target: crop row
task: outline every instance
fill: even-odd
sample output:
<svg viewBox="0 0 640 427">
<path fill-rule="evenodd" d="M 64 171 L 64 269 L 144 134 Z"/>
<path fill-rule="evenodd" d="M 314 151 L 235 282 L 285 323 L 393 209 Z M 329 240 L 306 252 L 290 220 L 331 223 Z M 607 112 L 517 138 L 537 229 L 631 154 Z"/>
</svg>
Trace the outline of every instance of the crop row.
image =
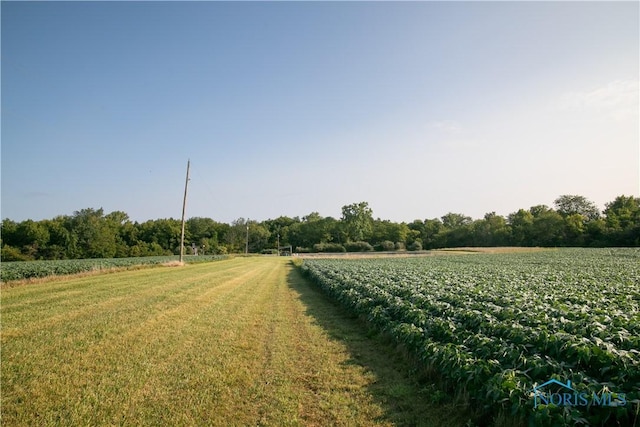
<svg viewBox="0 0 640 427">
<path fill-rule="evenodd" d="M 327 293 L 358 314 L 365 316 L 377 328 L 390 334 L 432 370 L 440 373 L 444 381 L 466 391 L 480 408 L 487 408 L 487 413 L 508 412 L 540 422 L 540 412 L 533 409 L 532 388 L 552 378 L 572 381 L 584 390 L 611 390 L 626 394 L 627 405 L 619 408 L 589 408 L 585 413 L 574 411 L 569 416 L 569 423 L 587 419 L 597 423 L 629 420 L 638 404 L 640 390 L 640 251 L 631 249 L 601 250 L 575 249 L 524 254 L 478 255 L 392 259 L 366 259 L 356 260 L 332 259 L 306 260 L 302 267 L 304 272 Z M 547 423 L 558 423 L 557 419 L 548 418 Z"/>
<path fill-rule="evenodd" d="M 4 262 L 0 264 L 0 279 L 2 282 L 59 275 L 73 274 L 97 270 L 103 270 L 115 268 L 131 267 L 142 265 L 152 265 L 178 261 L 179 256 L 152 256 L 150 257 L 110 258 L 71 260 L 53 260 L 31 261 Z M 189 263 L 210 261 L 224 258 L 224 256 L 218 255 L 207 255 L 203 256 L 186 256 L 185 261 Z"/>
</svg>

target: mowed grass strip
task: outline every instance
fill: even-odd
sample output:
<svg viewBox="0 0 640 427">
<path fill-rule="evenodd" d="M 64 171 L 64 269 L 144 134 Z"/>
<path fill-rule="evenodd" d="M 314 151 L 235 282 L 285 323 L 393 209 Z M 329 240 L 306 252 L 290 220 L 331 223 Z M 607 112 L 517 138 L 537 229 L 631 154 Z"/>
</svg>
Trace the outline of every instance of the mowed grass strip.
<svg viewBox="0 0 640 427">
<path fill-rule="evenodd" d="M 2 425 L 318 425 L 455 425 L 452 408 L 429 403 L 428 391 L 408 377 L 399 361 L 397 369 L 386 350 L 364 335 L 363 327 L 307 284 L 284 258 L 241 258 L 175 268 L 157 268 L 39 283 L 2 290 L 1 373 Z"/>
</svg>

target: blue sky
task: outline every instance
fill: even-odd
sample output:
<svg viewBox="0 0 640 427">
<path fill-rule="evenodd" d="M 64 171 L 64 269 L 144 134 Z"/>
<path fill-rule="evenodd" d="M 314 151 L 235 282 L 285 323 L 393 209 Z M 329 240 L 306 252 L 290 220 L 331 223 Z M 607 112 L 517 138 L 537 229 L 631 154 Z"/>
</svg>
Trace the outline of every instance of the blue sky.
<svg viewBox="0 0 640 427">
<path fill-rule="evenodd" d="M 635 2 L 187 2 L 2 2 L 2 74 L 1 217 L 15 220 L 51 218 L 89 207 L 124 211 L 135 221 L 180 216 L 187 159 L 192 159 L 187 214 L 228 222 L 240 217 L 262 220 L 282 215 L 303 216 L 314 211 L 339 218 L 342 205 L 367 200 L 376 217 L 398 221 L 432 218 L 456 211 L 478 219 L 491 210 L 503 215 L 538 204 L 551 205 L 559 194 L 580 194 L 602 207 L 620 194 L 639 196 L 639 4 Z"/>
</svg>

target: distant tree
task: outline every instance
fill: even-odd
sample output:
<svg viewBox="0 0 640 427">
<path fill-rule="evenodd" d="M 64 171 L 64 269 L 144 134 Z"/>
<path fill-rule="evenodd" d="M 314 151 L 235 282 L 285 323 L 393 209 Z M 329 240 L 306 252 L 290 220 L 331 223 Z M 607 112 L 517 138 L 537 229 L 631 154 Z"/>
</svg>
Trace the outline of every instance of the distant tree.
<svg viewBox="0 0 640 427">
<path fill-rule="evenodd" d="M 615 230 L 621 230 L 636 226 L 640 220 L 640 199 L 632 196 L 628 196 L 621 195 L 611 202 L 606 204 L 604 213 L 606 217 L 606 223 L 609 228 Z"/>
<path fill-rule="evenodd" d="M 128 214 L 122 211 L 113 211 L 104 217 L 111 232 L 114 236 L 115 240 L 115 252 L 113 256 L 118 257 L 125 257 L 129 256 L 129 246 L 125 238 L 126 231 L 132 232 L 130 228 L 131 224 Z"/>
<path fill-rule="evenodd" d="M 587 222 L 586 225 L 584 244 L 587 246 L 592 246 L 596 247 L 603 246 L 607 246 L 608 244 L 606 233 L 606 223 L 603 217 L 595 220 Z"/>
<path fill-rule="evenodd" d="M 472 228 L 471 229 L 472 218 L 458 213 L 448 213 L 441 217 L 443 228 L 439 234 L 437 243 L 438 247 L 454 247 L 471 246 L 473 243 Z"/>
<path fill-rule="evenodd" d="M 415 241 L 419 241 L 419 242 L 422 247 L 422 243 L 420 238 L 421 234 L 420 231 L 416 230 L 409 230 L 409 232 L 405 241 L 408 245 L 414 243 Z"/>
<path fill-rule="evenodd" d="M 131 221 L 130 220 L 128 214 L 122 211 L 114 211 L 104 216 L 104 220 L 105 219 L 115 225 L 120 226 L 121 226 Z"/>
<path fill-rule="evenodd" d="M 268 246 L 269 246 L 275 249 L 279 242 L 281 246 L 287 245 L 291 244 L 289 237 L 290 233 L 290 227 L 300 222 L 300 218 L 292 218 L 284 216 L 277 217 L 279 218 L 266 220 L 262 224 L 266 227 L 270 234 Z"/>
<path fill-rule="evenodd" d="M 450 212 L 441 217 L 442 223 L 444 227 L 451 230 L 460 227 L 468 225 L 472 222 L 472 218 L 458 213 L 452 213 Z"/>
<path fill-rule="evenodd" d="M 127 251 L 127 256 L 136 256 L 131 253 L 132 248 L 141 243 L 140 238 L 140 223 L 128 221 L 119 228 L 119 239 L 124 246 L 126 247 Z"/>
<path fill-rule="evenodd" d="M 606 204 L 604 213 L 606 218 L 605 220 L 607 231 L 607 243 L 611 245 L 622 246 L 635 246 L 640 245 L 640 198 L 621 195 L 611 202 Z"/>
<path fill-rule="evenodd" d="M 28 255 L 23 254 L 20 248 L 24 239 L 23 239 L 17 234 L 19 223 L 18 223 L 7 218 L 2 221 L 0 237 L 1 239 L 1 246 L 0 259 L 5 262 L 12 261 L 21 261 L 31 259 Z"/>
<path fill-rule="evenodd" d="M 444 230 L 444 226 L 440 219 L 435 218 L 433 219 L 425 219 L 424 222 L 423 235 L 422 233 L 423 248 L 428 249 L 432 249 L 445 246 L 440 246 L 440 238 L 441 234 Z"/>
<path fill-rule="evenodd" d="M 568 217 L 572 215 L 578 214 L 582 216 L 584 220 L 583 222 L 597 219 L 600 215 L 600 211 L 594 203 L 583 196 L 575 195 L 562 195 L 555 200 L 554 203 L 557 212 L 564 217 Z"/>
<path fill-rule="evenodd" d="M 511 229 L 511 244 L 518 246 L 533 246 L 532 238 L 534 217 L 531 211 L 528 211 L 520 208 L 518 211 L 509 215 L 507 221 Z"/>
<path fill-rule="evenodd" d="M 217 253 L 219 244 L 218 239 L 218 234 L 219 224 L 215 221 L 213 219 L 201 217 L 192 217 L 185 221 L 185 232 L 189 237 L 189 243 L 185 243 L 188 247 L 192 244 L 196 245 L 201 253 Z"/>
<path fill-rule="evenodd" d="M 565 240 L 564 243 L 565 246 L 583 246 L 585 241 L 585 234 L 587 219 L 585 216 L 579 213 L 574 213 L 569 215 L 565 215 L 563 218 L 564 222 L 564 231 L 562 234 Z"/>
<path fill-rule="evenodd" d="M 224 239 L 228 252 L 233 253 L 240 253 L 245 252 L 247 235 L 247 230 L 249 225 L 247 219 L 241 217 L 233 221 L 230 227 L 224 235 Z"/>
<path fill-rule="evenodd" d="M 19 244 L 16 232 L 18 227 L 18 223 L 7 218 L 2 220 L 1 227 L 0 237 L 2 245 L 19 246 Z"/>
<path fill-rule="evenodd" d="M 377 244 L 386 241 L 396 242 L 397 241 L 406 241 L 410 231 L 410 226 L 404 223 L 396 223 L 386 220 L 377 219 L 372 222 L 372 229 L 370 238 L 370 242 Z"/>
<path fill-rule="evenodd" d="M 270 233 L 267 227 L 263 224 L 256 221 L 243 218 L 238 218 L 232 222 L 231 226 L 224 235 L 224 239 L 228 252 L 234 253 L 241 253 L 245 252 L 248 242 L 248 249 L 249 253 L 260 253 L 265 249 L 269 249 L 269 243 Z"/>
<path fill-rule="evenodd" d="M 104 216 L 104 212 L 102 208 L 96 210 L 92 208 L 88 208 L 75 212 L 70 221 L 73 233 L 77 237 L 72 241 L 77 258 L 110 258 L 115 256 L 117 251 L 116 238 L 116 233 L 113 228 L 113 224 Z"/>
<path fill-rule="evenodd" d="M 477 246 L 504 246 L 508 244 L 510 237 L 510 229 L 504 217 L 498 215 L 494 212 L 485 214 L 482 220 L 474 221 L 472 226 L 474 245 Z"/>
<path fill-rule="evenodd" d="M 423 243 L 426 239 L 427 230 L 426 229 L 426 224 L 422 221 L 417 219 L 407 225 L 407 227 L 409 230 L 404 240 L 407 244 L 407 249 L 412 250 L 409 248 L 413 245 L 414 247 L 417 240 L 420 244 L 421 251 L 423 247 Z"/>
<path fill-rule="evenodd" d="M 317 212 L 311 212 L 311 213 L 305 216 L 303 216 L 302 221 L 302 222 L 309 223 L 322 220 L 324 218 Z"/>
<path fill-rule="evenodd" d="M 321 243 L 338 242 L 340 237 L 339 222 L 331 217 L 322 217 L 316 212 L 314 212 L 304 217 L 301 222 L 295 223 L 288 227 L 288 239 L 290 244 L 294 247 L 307 248 L 311 248 L 316 244 Z"/>
<path fill-rule="evenodd" d="M 335 240 L 332 234 L 336 231 L 334 230 L 338 225 L 334 219 L 330 217 L 325 218 L 325 217 L 320 216 L 316 211 L 302 218 L 302 229 L 307 241 L 311 244 L 318 243 L 326 243 Z"/>
<path fill-rule="evenodd" d="M 43 258 L 52 260 L 57 259 L 65 259 L 72 256 L 68 249 L 75 246 L 76 238 L 72 232 L 70 222 L 71 218 L 68 216 L 58 216 L 50 220 L 46 220 L 42 221 L 43 225 L 47 228 L 50 236 L 48 244 L 40 252 Z"/>
<path fill-rule="evenodd" d="M 416 219 L 408 224 L 407 223 L 407 228 L 410 230 L 417 231 L 421 239 L 425 234 L 425 224 L 422 220 Z"/>
<path fill-rule="evenodd" d="M 342 206 L 342 215 L 341 220 L 345 227 L 345 231 L 347 235 L 347 239 L 351 241 L 364 241 L 369 239 L 371 235 L 373 222 L 372 211 L 367 202 L 361 202 L 348 205 Z"/>
<path fill-rule="evenodd" d="M 29 219 L 20 223 L 17 228 L 16 232 L 21 252 L 30 259 L 41 259 L 42 255 L 38 253 L 44 249 L 49 242 L 50 235 L 48 230 L 44 224 Z"/>
<path fill-rule="evenodd" d="M 302 223 L 298 222 L 290 225 L 287 229 L 287 233 L 288 237 L 287 242 L 295 248 L 310 248 L 315 242 L 310 243 L 304 234 L 302 228 Z"/>
<path fill-rule="evenodd" d="M 546 205 L 542 204 L 544 205 L 538 205 L 532 206 L 529 210 L 529 212 L 534 216 L 532 217 L 537 217 L 543 214 L 543 213 L 551 211 L 551 208 Z"/>
<path fill-rule="evenodd" d="M 167 219 L 159 219 L 147 221 L 141 224 L 139 233 L 141 241 L 150 244 L 155 243 L 159 245 L 165 253 L 172 254 L 176 254 L 180 252 L 181 221 L 173 218 Z M 189 241 L 187 230 L 185 230 L 185 241 Z"/>
<path fill-rule="evenodd" d="M 530 208 L 533 218 L 531 229 L 531 246 L 543 246 L 552 247 L 564 244 L 564 237 L 563 233 L 564 227 L 564 223 L 563 218 L 560 214 L 544 205 L 540 205 Z"/>
<path fill-rule="evenodd" d="M 340 243 L 344 244 L 345 243 L 353 240 L 349 235 L 346 224 L 342 221 L 332 218 L 331 219 L 331 223 L 328 229 L 329 237 L 329 241 Z"/>
<path fill-rule="evenodd" d="M 270 233 L 266 226 L 262 224 L 255 221 L 249 221 L 249 253 L 259 253 L 268 248 Z"/>
</svg>

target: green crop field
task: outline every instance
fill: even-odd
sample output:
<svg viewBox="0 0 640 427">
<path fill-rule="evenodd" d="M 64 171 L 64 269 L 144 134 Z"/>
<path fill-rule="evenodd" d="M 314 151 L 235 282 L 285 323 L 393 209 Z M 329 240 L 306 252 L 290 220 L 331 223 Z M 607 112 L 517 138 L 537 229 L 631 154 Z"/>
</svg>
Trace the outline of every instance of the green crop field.
<svg viewBox="0 0 640 427">
<path fill-rule="evenodd" d="M 0 280 L 4 282 L 53 276 L 65 275 L 122 268 L 128 268 L 149 265 L 157 265 L 179 261 L 179 256 L 161 256 L 139 257 L 82 259 L 24 261 L 4 262 L 0 264 Z M 202 256 L 185 256 L 184 260 L 188 263 L 197 263 L 223 259 L 227 257 L 220 255 L 206 255 Z"/>
<path fill-rule="evenodd" d="M 286 259 L 274 257 L 237 258 L 173 268 L 160 267 L 43 281 L 1 289 L 1 420 L 3 426 L 182 425 L 243 426 L 252 425 L 357 426 L 384 425 L 463 426 L 469 417 L 452 402 L 436 402 L 430 397 L 440 395 L 432 386 L 416 381 L 390 342 L 369 336 L 362 324 L 310 285 Z"/>
<path fill-rule="evenodd" d="M 302 269 L 319 287 L 354 313 L 367 318 L 376 328 L 392 336 L 452 391 L 467 395 L 472 406 L 479 409 L 482 423 L 506 417 L 512 420 L 505 423 L 528 423 L 532 425 L 639 425 L 640 402 L 640 249 L 565 249 L 544 252 L 391 259 L 329 259 L 305 260 Z M 551 379 L 565 390 L 555 391 L 541 387 Z"/>
</svg>

